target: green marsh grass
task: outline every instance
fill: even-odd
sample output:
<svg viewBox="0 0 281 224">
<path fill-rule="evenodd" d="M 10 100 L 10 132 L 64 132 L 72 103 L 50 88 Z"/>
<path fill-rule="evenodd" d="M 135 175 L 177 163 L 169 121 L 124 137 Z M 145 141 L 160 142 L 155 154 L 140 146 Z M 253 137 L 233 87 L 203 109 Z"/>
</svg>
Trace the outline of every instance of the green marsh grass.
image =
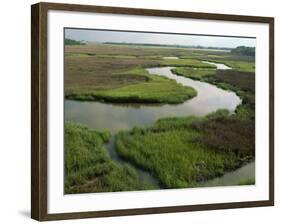
<svg viewBox="0 0 281 224">
<path fill-rule="evenodd" d="M 117 134 L 116 141 L 116 149 L 120 156 L 129 161 L 136 166 L 149 171 L 156 177 L 165 188 L 183 188 L 196 186 L 196 183 L 204 181 L 222 175 L 229 170 L 233 170 L 241 166 L 245 157 L 249 158 L 253 158 L 252 150 L 246 150 L 249 144 L 248 139 L 249 130 L 244 127 L 248 126 L 234 116 L 224 110 L 220 110 L 204 118 L 196 117 L 190 117 L 161 119 L 149 128 L 144 128 L 136 127 L 129 131 L 122 131 Z M 238 147 L 236 143 L 232 148 L 230 146 L 236 142 L 243 144 Z M 245 128 L 244 132 L 240 132 L 241 128 Z M 221 131 L 216 130 L 223 127 Z M 226 125 L 228 122 L 231 126 Z"/>
<path fill-rule="evenodd" d="M 203 61 L 192 59 L 164 59 L 161 61 L 161 65 L 164 66 L 181 66 L 195 68 L 211 68 L 215 69 L 217 67 L 214 65 L 208 64 L 201 62 Z"/>
<path fill-rule="evenodd" d="M 254 185 L 255 183 L 255 178 L 248 178 L 250 179 L 245 179 L 240 181 L 239 184 L 240 185 Z"/>
<path fill-rule="evenodd" d="M 168 103 L 172 104 L 181 103 L 188 99 L 196 96 L 197 92 L 193 88 L 184 86 L 178 83 L 174 80 L 168 79 L 168 78 L 150 74 L 143 68 L 138 67 L 131 70 L 127 71 L 123 74 L 124 76 L 133 75 L 138 75 L 143 77 L 148 81 L 135 84 L 126 85 L 122 87 L 114 88 L 106 90 L 92 91 L 87 91 L 87 88 L 68 95 L 67 98 L 71 99 L 82 100 L 96 100 L 109 102 L 122 103 Z"/>
<path fill-rule="evenodd" d="M 77 100 L 95 100 L 113 102 L 156 103 L 180 103 L 197 95 L 193 88 L 185 87 L 164 77 L 149 74 L 144 68 L 162 66 L 179 66 L 172 71 L 176 74 L 202 81 L 211 83 L 221 88 L 234 91 L 242 98 L 242 104 L 236 108 L 235 114 L 230 114 L 226 111 L 221 110 L 205 117 L 189 117 L 160 119 L 152 127 L 146 128 L 135 127 L 131 130 L 118 132 L 116 139 L 116 147 L 118 154 L 130 164 L 137 166 L 152 173 L 160 182 L 164 188 L 172 188 L 193 187 L 198 183 L 222 175 L 227 171 L 236 169 L 246 162 L 254 158 L 255 87 L 254 59 L 250 57 L 244 57 L 231 54 L 227 52 L 204 51 L 176 48 L 164 48 L 129 46 L 119 46 L 97 44 L 66 46 L 65 63 L 65 97 Z M 104 144 L 110 139 L 110 134 L 105 131 L 97 131 L 77 124 L 67 123 L 65 127 L 65 193 L 97 192 L 152 189 L 152 187 L 140 182 L 135 169 L 129 165 L 121 165 L 111 160 Z M 200 62 L 202 60 L 223 63 L 233 68 L 233 70 L 215 71 L 216 66 Z M 181 59 L 162 59 L 166 56 L 177 56 Z M 247 180 L 243 183 L 253 183 Z"/>
<path fill-rule="evenodd" d="M 234 70 L 210 70 L 200 69 L 192 70 L 189 68 L 183 67 L 181 68 L 176 68 L 171 71 L 175 74 L 204 82 L 207 82 L 217 86 L 220 88 L 233 91 L 242 98 L 242 104 L 238 105 L 236 109 L 236 115 L 242 119 L 250 119 L 252 122 L 251 126 L 254 126 L 255 110 L 255 72 L 249 72 Z"/>
<path fill-rule="evenodd" d="M 76 123 L 65 123 L 65 158 L 64 162 L 65 174 L 65 194 L 77 193 L 100 192 L 113 192 L 118 191 L 141 190 L 153 188 L 151 186 L 141 183 L 137 173 L 133 167 L 129 165 L 120 165 L 113 161 L 112 161 L 104 144 L 110 140 L 110 133 L 106 131 L 97 131 Z"/>
</svg>

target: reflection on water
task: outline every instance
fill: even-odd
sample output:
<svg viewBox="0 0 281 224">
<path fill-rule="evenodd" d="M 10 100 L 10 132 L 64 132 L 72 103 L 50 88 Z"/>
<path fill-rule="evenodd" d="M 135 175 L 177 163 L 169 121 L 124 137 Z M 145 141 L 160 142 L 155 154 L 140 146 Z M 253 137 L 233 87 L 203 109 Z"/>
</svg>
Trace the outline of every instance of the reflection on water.
<svg viewBox="0 0 281 224">
<path fill-rule="evenodd" d="M 210 84 L 175 75 L 171 71 L 171 67 L 163 67 L 159 68 L 152 68 L 146 69 L 152 74 L 162 75 L 175 80 L 185 86 L 190 86 L 196 89 L 197 93 L 197 96 L 181 104 L 174 105 L 168 104 L 163 105 L 143 104 L 113 104 L 97 102 L 86 102 L 67 100 L 65 102 L 65 119 L 68 121 L 73 121 L 85 124 L 92 128 L 99 129 L 105 129 L 110 130 L 113 134 L 118 132 L 118 131 L 131 128 L 136 125 L 143 126 L 147 126 L 152 125 L 158 118 L 177 116 L 186 116 L 191 115 L 202 116 L 221 108 L 225 108 L 234 111 L 237 105 L 241 103 L 241 99 L 233 92 L 224 90 Z"/>
</svg>

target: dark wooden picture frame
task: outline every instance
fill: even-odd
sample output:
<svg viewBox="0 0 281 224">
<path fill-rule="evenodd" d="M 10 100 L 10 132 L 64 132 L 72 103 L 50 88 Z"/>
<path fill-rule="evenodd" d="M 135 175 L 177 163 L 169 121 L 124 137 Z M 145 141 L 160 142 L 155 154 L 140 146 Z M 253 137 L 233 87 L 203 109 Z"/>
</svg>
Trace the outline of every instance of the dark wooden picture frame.
<svg viewBox="0 0 281 224">
<path fill-rule="evenodd" d="M 146 9 L 124 8 L 82 5 L 47 3 L 39 3 L 31 6 L 31 26 L 32 30 L 31 37 L 32 42 L 31 47 L 31 75 L 32 79 L 31 84 L 31 109 L 32 115 L 31 132 L 32 136 L 31 155 L 31 176 L 32 174 L 31 183 L 31 218 L 41 221 L 50 220 L 85 218 L 132 215 L 179 212 L 220 209 L 249 207 L 270 206 L 274 206 L 274 18 L 266 17 L 231 15 L 189 12 L 175 11 L 150 10 Z M 251 22 L 269 24 L 269 91 L 269 114 L 270 116 L 269 123 L 269 200 L 227 203 L 162 207 L 145 208 L 118 210 L 98 211 L 94 211 L 70 213 L 48 214 L 47 189 L 47 156 L 48 152 L 47 147 L 47 126 L 48 122 L 47 117 L 47 110 L 48 106 L 47 95 L 47 14 L 49 10 L 60 10 L 78 12 L 90 12 L 151 16 L 182 18 L 188 18 L 245 22 Z"/>
</svg>

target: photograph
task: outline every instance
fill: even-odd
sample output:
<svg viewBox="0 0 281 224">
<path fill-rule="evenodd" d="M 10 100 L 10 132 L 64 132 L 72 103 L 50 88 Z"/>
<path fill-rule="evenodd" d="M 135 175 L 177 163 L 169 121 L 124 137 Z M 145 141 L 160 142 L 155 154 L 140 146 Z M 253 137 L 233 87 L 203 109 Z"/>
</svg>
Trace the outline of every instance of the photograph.
<svg viewBox="0 0 281 224">
<path fill-rule="evenodd" d="M 64 194 L 71 194 L 155 190 L 251 185 L 255 185 L 255 60 L 256 38 L 244 36 L 201 35 L 192 33 L 167 33 L 139 31 L 87 29 L 64 27 L 64 34 Z"/>
</svg>

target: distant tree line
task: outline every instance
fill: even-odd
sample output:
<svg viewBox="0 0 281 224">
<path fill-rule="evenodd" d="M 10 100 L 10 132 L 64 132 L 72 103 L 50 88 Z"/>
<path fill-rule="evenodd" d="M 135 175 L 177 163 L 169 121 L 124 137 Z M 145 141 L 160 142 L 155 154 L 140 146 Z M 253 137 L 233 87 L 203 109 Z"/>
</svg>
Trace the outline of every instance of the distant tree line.
<svg viewBox="0 0 281 224">
<path fill-rule="evenodd" d="M 71 39 L 65 38 L 65 45 L 85 45 L 85 43 L 80 41 L 73 40 Z"/>
<path fill-rule="evenodd" d="M 118 42 L 104 42 L 104 44 L 117 45 L 126 45 L 143 46 L 160 47 L 166 47 L 183 48 L 189 48 L 206 49 L 212 49 L 227 50 L 231 50 L 234 48 L 220 47 L 207 47 L 199 45 L 185 45 L 167 44 L 163 44 L 145 43 L 136 43 Z"/>
<path fill-rule="evenodd" d="M 231 53 L 239 55 L 250 56 L 255 56 L 255 47 L 247 47 L 243 46 L 239 46 L 237 47 L 231 51 Z"/>
</svg>

